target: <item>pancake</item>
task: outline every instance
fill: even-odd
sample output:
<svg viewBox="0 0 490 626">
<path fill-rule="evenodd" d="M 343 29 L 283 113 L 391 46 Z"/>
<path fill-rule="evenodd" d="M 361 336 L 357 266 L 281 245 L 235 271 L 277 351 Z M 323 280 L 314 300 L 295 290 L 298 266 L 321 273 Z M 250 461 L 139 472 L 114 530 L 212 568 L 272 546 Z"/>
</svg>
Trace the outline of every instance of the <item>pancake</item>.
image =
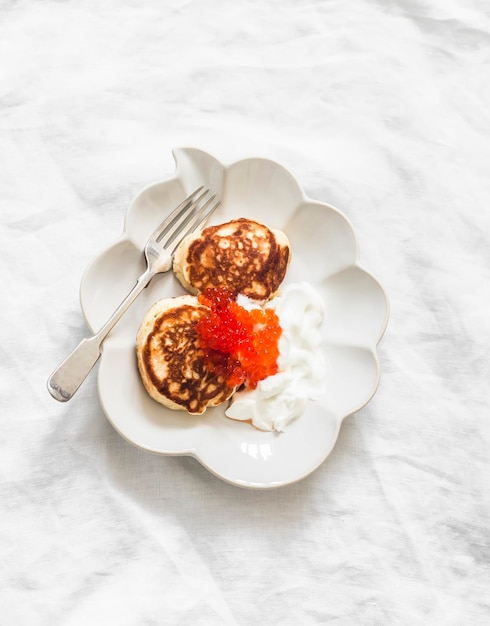
<svg viewBox="0 0 490 626">
<path fill-rule="evenodd" d="M 194 295 L 211 287 L 226 287 L 236 294 L 241 293 L 256 301 L 267 301 L 275 295 L 284 278 L 290 259 L 290 246 L 287 236 L 281 231 L 249 219 L 239 218 L 220 225 L 207 227 L 200 232 L 189 235 L 181 242 L 174 256 L 173 267 L 175 274 L 185 289 Z"/>
<path fill-rule="evenodd" d="M 153 399 L 170 409 L 184 410 L 192 414 L 202 414 L 207 408 L 224 403 L 235 390 L 229 387 L 223 378 L 205 368 L 202 351 L 199 346 L 199 337 L 194 327 L 208 309 L 199 303 L 194 296 L 186 295 L 177 297 L 163 299 L 154 304 L 146 314 L 137 333 L 136 346 L 138 367 L 144 387 Z"/>
</svg>

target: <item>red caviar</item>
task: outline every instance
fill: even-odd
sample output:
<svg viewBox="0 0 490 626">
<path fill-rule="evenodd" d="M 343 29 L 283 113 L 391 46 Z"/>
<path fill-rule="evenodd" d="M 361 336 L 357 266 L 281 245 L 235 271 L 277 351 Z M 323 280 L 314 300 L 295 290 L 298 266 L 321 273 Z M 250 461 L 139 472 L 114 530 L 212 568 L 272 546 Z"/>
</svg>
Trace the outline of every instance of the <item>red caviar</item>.
<svg viewBox="0 0 490 626">
<path fill-rule="evenodd" d="M 237 387 L 243 384 L 252 389 L 256 387 L 259 381 L 278 372 L 277 360 L 279 355 L 278 342 L 282 331 L 275 310 L 258 308 L 248 311 L 236 302 L 236 295 L 227 288 L 210 288 L 198 296 L 199 302 L 209 308 L 210 312 L 198 322 L 196 328 L 201 340 L 201 344 L 209 368 L 224 376 L 229 387 Z"/>
</svg>

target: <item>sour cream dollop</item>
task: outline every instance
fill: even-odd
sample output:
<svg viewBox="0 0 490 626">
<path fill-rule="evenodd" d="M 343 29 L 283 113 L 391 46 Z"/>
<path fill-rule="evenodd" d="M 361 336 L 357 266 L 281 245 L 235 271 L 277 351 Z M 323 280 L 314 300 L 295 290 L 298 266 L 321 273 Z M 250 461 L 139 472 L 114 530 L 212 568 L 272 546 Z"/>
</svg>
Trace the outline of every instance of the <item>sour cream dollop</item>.
<svg viewBox="0 0 490 626">
<path fill-rule="evenodd" d="M 254 390 L 247 389 L 235 393 L 229 406 L 225 413 L 229 418 L 242 421 L 251 420 L 254 426 L 264 431 L 283 431 L 294 420 L 302 415 L 309 400 L 319 396 L 324 392 L 326 373 L 326 364 L 321 348 L 321 328 L 324 316 L 324 306 L 323 301 L 312 285 L 306 282 L 289 284 L 283 288 L 282 293 L 264 306 L 274 309 L 279 318 L 282 332 L 279 342 L 280 355 L 278 361 L 279 372 L 260 381 Z M 242 307 L 248 304 L 239 298 L 238 302 Z"/>
</svg>

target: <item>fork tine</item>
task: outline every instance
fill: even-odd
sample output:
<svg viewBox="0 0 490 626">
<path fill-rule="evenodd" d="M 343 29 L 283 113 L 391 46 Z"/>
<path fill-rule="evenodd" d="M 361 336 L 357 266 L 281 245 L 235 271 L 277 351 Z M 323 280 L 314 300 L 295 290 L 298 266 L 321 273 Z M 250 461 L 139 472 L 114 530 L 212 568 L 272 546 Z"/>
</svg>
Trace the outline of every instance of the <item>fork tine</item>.
<svg viewBox="0 0 490 626">
<path fill-rule="evenodd" d="M 199 208 L 196 202 L 192 209 L 192 210 L 187 213 L 180 222 L 177 227 L 167 238 L 165 242 L 163 242 L 164 248 L 166 248 L 175 241 L 174 240 L 182 234 L 184 228 L 191 224 L 190 228 L 193 228 L 192 224 L 197 223 L 197 221 L 204 211 L 209 204 L 217 196 L 213 195 Z M 199 199 L 200 200 L 204 197 L 201 195 Z"/>
<path fill-rule="evenodd" d="M 166 248 L 180 233 L 185 226 L 186 226 L 196 213 L 200 212 L 199 203 L 210 193 L 208 189 L 204 189 L 204 191 L 194 200 L 186 205 L 179 214 L 173 221 L 171 228 L 166 228 L 157 239 L 157 242 L 162 244 Z"/>
<path fill-rule="evenodd" d="M 195 215 L 185 231 L 177 233 L 178 237 L 177 241 L 175 241 L 170 252 L 173 255 L 178 246 L 185 237 L 197 229 L 207 221 L 207 220 L 218 207 L 220 204 L 220 200 L 217 200 L 216 203 L 203 214 L 209 205 L 216 197 L 214 194 L 199 210 Z"/>
<path fill-rule="evenodd" d="M 182 216 L 186 215 L 190 207 L 201 200 L 209 191 L 203 187 L 205 186 L 200 186 L 177 206 L 158 226 L 153 233 L 152 237 L 158 242 L 171 230 L 173 229 L 176 224 L 181 218 Z M 196 197 L 201 191 L 202 193 L 196 199 Z"/>
</svg>

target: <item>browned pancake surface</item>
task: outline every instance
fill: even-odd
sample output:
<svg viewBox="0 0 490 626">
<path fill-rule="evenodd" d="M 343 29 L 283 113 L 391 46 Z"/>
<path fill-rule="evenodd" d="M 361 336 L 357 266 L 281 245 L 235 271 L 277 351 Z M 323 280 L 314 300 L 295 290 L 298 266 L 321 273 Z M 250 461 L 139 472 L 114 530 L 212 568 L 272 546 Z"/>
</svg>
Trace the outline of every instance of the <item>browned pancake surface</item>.
<svg viewBox="0 0 490 626">
<path fill-rule="evenodd" d="M 199 305 L 195 306 L 187 304 L 172 306 L 165 305 L 162 312 L 158 311 L 158 302 L 151 310 L 139 332 L 137 346 L 138 364 L 143 382 L 147 390 L 154 399 L 171 408 L 182 408 L 193 414 L 202 414 L 208 406 L 215 406 L 227 400 L 233 392 L 223 379 L 205 368 L 202 351 L 199 346 L 199 339 L 195 326 L 201 317 L 206 314 L 206 309 Z"/>
<path fill-rule="evenodd" d="M 266 226 L 250 219 L 240 218 L 220 225 L 207 227 L 199 235 L 184 242 L 184 250 L 176 254 L 176 274 L 186 287 L 195 293 L 201 292 L 210 287 L 226 287 L 237 293 L 241 293 L 255 300 L 267 300 L 275 294 L 283 280 L 289 263 L 289 243 L 284 233 L 270 229 Z"/>
</svg>

